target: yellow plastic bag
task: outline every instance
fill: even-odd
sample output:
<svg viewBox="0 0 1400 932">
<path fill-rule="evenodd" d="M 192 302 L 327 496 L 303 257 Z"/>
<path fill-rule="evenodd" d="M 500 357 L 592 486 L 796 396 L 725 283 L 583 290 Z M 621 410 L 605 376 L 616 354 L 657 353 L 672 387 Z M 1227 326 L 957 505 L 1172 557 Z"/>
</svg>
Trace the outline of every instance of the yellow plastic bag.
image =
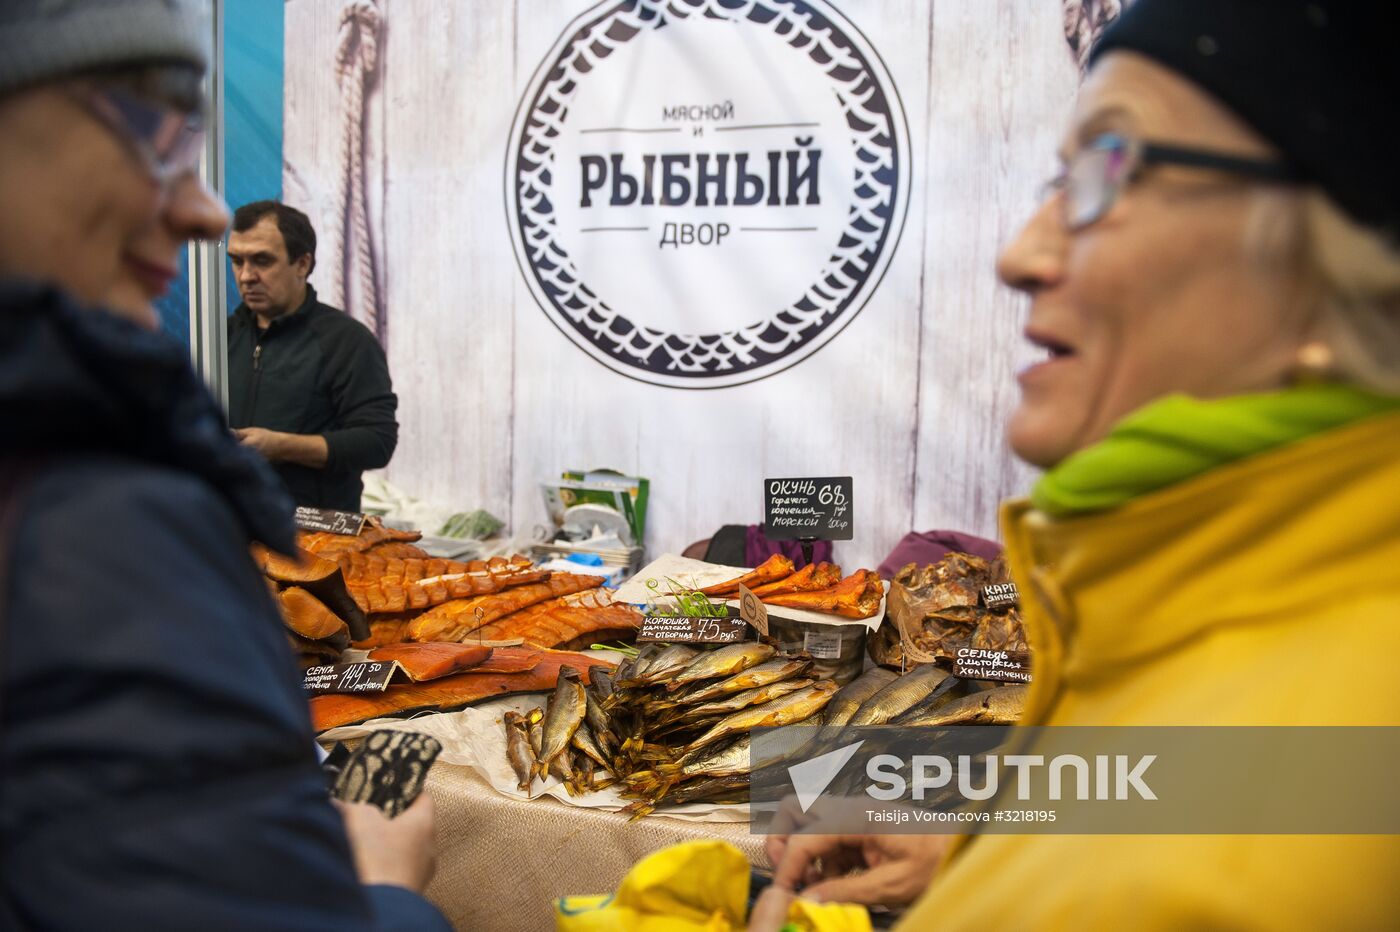
<svg viewBox="0 0 1400 932">
<path fill-rule="evenodd" d="M 615 894 L 565 897 L 555 902 L 557 932 L 742 932 L 746 927 L 750 866 L 742 853 L 732 845 L 719 841 L 691 841 L 658 851 L 638 862 L 624 879 Z M 818 904 L 795 900 L 789 913 L 789 922 L 801 932 L 870 932 L 869 919 L 863 908 L 839 904 Z"/>
</svg>

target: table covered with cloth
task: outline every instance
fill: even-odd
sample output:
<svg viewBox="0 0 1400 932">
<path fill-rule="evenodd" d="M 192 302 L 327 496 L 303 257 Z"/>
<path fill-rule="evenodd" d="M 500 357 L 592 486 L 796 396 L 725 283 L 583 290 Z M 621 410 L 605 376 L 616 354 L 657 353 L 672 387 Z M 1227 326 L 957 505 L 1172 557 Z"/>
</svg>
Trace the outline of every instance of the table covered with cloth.
<svg viewBox="0 0 1400 932">
<path fill-rule="evenodd" d="M 439 763 L 431 771 L 427 785 L 436 806 L 438 859 L 436 874 L 426 894 L 458 929 L 485 932 L 554 929 L 553 901 L 563 895 L 611 892 L 642 856 L 676 843 L 699 838 L 721 838 L 741 849 L 754 864 L 765 865 L 762 835 L 750 834 L 748 823 L 683 821 L 653 814 L 633 822 L 621 813 L 571 806 L 546 797 L 527 801 L 500 795 L 471 768 Z"/>
</svg>

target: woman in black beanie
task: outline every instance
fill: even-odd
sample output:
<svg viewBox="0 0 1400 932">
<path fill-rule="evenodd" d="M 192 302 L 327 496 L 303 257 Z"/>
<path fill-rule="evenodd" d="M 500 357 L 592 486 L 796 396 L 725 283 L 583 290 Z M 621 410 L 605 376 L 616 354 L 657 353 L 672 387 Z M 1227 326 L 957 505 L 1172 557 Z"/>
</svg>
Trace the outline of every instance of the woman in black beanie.
<svg viewBox="0 0 1400 932">
<path fill-rule="evenodd" d="M 1380 665 L 1371 676 L 1329 678 L 1362 655 L 1390 665 L 1400 648 L 1400 177 L 1394 106 L 1400 82 L 1381 3 L 1280 0 L 1138 0 L 1100 42 L 1060 152 L 1063 167 L 1038 211 L 1000 257 L 999 276 L 1031 299 L 1025 335 L 1046 357 L 1019 376 L 1023 397 L 1008 426 L 1009 443 L 1020 457 L 1047 470 L 1028 499 L 1005 504 L 1001 523 L 1034 654 L 1033 677 L 1022 724 L 1086 726 L 1400 726 L 1400 692 Z M 988 834 L 956 842 L 940 836 L 824 836 L 816 824 L 768 843 L 777 867 L 774 894 L 840 901 L 914 905 L 901 928 L 975 929 L 1400 928 L 1400 844 L 1396 836 L 1240 834 L 1152 835 Z M 1213 803 L 1258 812 L 1260 831 L 1276 831 L 1299 804 L 1329 806 L 1321 761 L 1252 759 L 1262 774 L 1248 799 Z M 1318 799 L 1278 798 L 1271 776 L 1316 766 Z M 815 863 L 844 866 L 853 859 L 867 869 L 853 876 L 825 876 Z"/>
</svg>

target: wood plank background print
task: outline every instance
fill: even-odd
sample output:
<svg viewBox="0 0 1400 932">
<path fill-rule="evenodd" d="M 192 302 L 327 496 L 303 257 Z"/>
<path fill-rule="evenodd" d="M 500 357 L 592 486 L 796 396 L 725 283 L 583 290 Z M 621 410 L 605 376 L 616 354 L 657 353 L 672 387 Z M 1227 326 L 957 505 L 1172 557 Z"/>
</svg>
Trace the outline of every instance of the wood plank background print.
<svg viewBox="0 0 1400 932">
<path fill-rule="evenodd" d="M 434 0 L 378 0 L 380 27 L 359 115 L 367 234 L 374 245 L 390 366 L 400 398 L 401 442 L 386 477 L 418 497 L 468 509 L 481 506 L 505 518 L 519 536 L 545 523 L 538 485 L 564 468 L 609 466 L 653 480 L 647 552 L 676 551 L 725 523 L 760 522 L 764 476 L 853 475 L 857 539 L 836 545 L 838 560 L 874 566 L 909 529 L 953 528 L 996 537 L 996 503 L 1026 490 L 1034 475 L 1010 457 L 1002 424 L 1018 398 L 1013 374 L 1034 354 L 1021 338 L 1025 301 L 996 283 L 996 254 L 1034 208 L 1037 188 L 1055 168 L 1054 152 L 1079 80 L 1076 62 L 1065 40 L 1064 9 L 1054 0 L 834 0 L 883 58 L 902 99 L 912 142 L 911 205 L 896 254 L 870 302 L 831 343 L 793 368 L 753 383 L 703 392 L 663 388 L 628 379 L 591 360 L 550 322 L 531 296 L 514 257 L 504 207 L 504 159 L 512 120 L 530 77 L 571 20 L 592 6 L 591 0 L 508 0 L 462 3 Z M 326 244 L 345 226 L 346 76 L 337 66 L 347 0 L 289 0 L 286 7 L 285 197 L 308 212 Z M 313 284 L 326 291 L 340 259 L 323 251 Z M 364 300 L 351 262 L 344 298 L 357 315 Z"/>
</svg>

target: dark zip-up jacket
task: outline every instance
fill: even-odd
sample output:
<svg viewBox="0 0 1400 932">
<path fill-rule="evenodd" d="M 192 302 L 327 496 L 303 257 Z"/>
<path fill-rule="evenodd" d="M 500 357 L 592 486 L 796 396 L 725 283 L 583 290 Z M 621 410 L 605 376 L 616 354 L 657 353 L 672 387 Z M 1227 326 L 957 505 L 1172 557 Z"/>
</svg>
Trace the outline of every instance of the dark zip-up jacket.
<svg viewBox="0 0 1400 932">
<path fill-rule="evenodd" d="M 253 538 L 285 551 L 293 546 L 292 503 L 263 459 L 234 442 L 213 399 L 193 373 L 185 347 L 107 313 L 77 309 L 51 290 L 0 282 L 0 524 L 9 543 L 0 548 L 0 929 L 267 930 L 447 929 L 445 921 L 426 900 L 402 888 L 359 885 L 343 825 L 316 761 L 307 705 L 278 612 L 248 551 Z"/>
<path fill-rule="evenodd" d="M 229 318 L 228 341 L 229 422 L 233 428 L 258 427 L 281 432 L 325 437 L 328 447 L 328 461 L 322 470 L 290 463 L 273 464 L 298 504 L 358 512 L 363 488 L 362 471 L 387 466 L 397 442 L 396 402 L 383 349 L 369 330 L 348 315 L 317 300 L 314 289 L 308 286 L 306 300 L 298 309 L 272 321 L 268 329 L 259 331 L 254 314 L 243 304 Z"/>
</svg>

